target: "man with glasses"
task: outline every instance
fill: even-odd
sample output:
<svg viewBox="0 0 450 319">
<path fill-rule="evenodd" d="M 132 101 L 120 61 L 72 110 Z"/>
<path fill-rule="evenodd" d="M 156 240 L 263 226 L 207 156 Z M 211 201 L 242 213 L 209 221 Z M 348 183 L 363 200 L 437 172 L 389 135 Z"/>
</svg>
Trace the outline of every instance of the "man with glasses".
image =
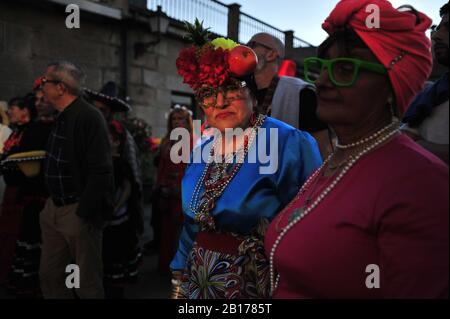
<svg viewBox="0 0 450 319">
<path fill-rule="evenodd" d="M 68 62 L 57 62 L 49 65 L 42 80 L 43 102 L 50 105 L 59 112 L 54 123 L 47 145 L 47 157 L 44 164 L 44 177 L 50 196 L 40 216 L 40 222 L 42 234 L 42 253 L 40 267 L 41 288 L 45 298 L 73 298 L 72 289 L 66 285 L 66 267 L 70 264 L 78 265 L 79 272 L 79 287 L 75 293 L 81 298 L 104 298 L 102 267 L 102 221 L 112 213 L 112 199 L 114 184 L 111 152 L 106 124 L 101 113 L 81 98 L 82 84 L 84 76 L 78 67 Z"/>
<path fill-rule="evenodd" d="M 402 130 L 411 137 L 419 144 L 439 157 L 448 164 L 449 160 L 449 90 L 448 69 L 446 73 L 437 81 L 428 87 L 418 95 L 408 109 L 402 121 L 406 124 L 402 125 Z M 448 68 L 449 51 L 449 9 L 447 2 L 440 10 L 441 21 L 437 28 L 432 32 L 433 49 L 435 57 L 438 63 Z"/>
<path fill-rule="evenodd" d="M 278 77 L 278 71 L 285 54 L 285 48 L 283 43 L 277 38 L 267 33 L 257 33 L 250 40 L 247 45 L 253 49 L 257 55 L 258 59 L 258 64 L 255 73 L 255 79 L 258 89 L 256 96 L 258 103 L 258 108 L 259 112 L 271 116 L 299 129 L 310 133 L 318 142 L 322 157 L 326 157 L 330 150 L 330 141 L 327 126 L 317 118 L 316 113 L 317 104 L 314 86 L 298 78 L 286 76 Z"/>
</svg>

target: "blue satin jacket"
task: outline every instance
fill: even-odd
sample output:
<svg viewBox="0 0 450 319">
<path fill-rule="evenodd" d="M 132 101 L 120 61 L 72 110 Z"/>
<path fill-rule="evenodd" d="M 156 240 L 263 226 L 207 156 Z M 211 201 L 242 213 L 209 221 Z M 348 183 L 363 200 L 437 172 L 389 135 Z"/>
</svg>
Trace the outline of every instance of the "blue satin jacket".
<svg viewBox="0 0 450 319">
<path fill-rule="evenodd" d="M 322 161 L 316 141 L 308 133 L 300 131 L 276 119 L 267 117 L 261 127 L 265 129 L 266 134 L 259 132 L 255 140 L 250 147 L 249 152 L 243 164 L 222 194 L 217 200 L 214 208 L 209 214 L 214 217 L 216 227 L 221 230 L 246 235 L 257 225 L 261 218 L 267 218 L 270 222 L 279 211 L 291 201 L 307 178 L 314 170 L 320 166 Z M 194 221 L 195 213 L 190 209 L 190 205 L 194 190 L 207 164 L 200 156 L 202 152 L 208 155 L 214 138 L 209 138 L 193 151 L 191 162 L 187 168 L 182 183 L 182 199 L 183 211 L 185 219 L 176 254 L 169 267 L 174 270 L 185 269 L 187 258 L 195 240 L 196 234 L 199 230 L 199 225 Z M 264 146 L 267 158 L 257 155 Z M 203 184 L 199 192 L 202 194 L 204 189 Z M 266 136 L 265 142 L 262 135 Z"/>
</svg>

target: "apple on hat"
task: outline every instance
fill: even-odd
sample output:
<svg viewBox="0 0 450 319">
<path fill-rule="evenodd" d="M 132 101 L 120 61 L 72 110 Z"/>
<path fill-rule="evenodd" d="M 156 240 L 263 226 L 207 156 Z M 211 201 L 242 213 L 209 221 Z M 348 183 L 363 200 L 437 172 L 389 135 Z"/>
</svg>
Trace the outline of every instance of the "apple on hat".
<svg viewBox="0 0 450 319">
<path fill-rule="evenodd" d="M 258 59 L 256 53 L 249 47 L 244 45 L 240 45 L 230 39 L 221 38 L 217 38 L 210 43 L 216 48 L 221 47 L 222 49 L 229 50 L 228 57 L 227 61 L 229 66 L 230 71 L 234 76 L 239 77 L 243 77 L 250 74 L 254 72 L 258 63 Z"/>
<path fill-rule="evenodd" d="M 247 75 L 253 73 L 258 63 L 258 59 L 256 53 L 249 47 L 242 45 L 238 45 L 232 49 L 229 53 L 228 58 L 228 62 L 230 69 L 231 73 L 238 77 L 242 77 Z"/>
</svg>

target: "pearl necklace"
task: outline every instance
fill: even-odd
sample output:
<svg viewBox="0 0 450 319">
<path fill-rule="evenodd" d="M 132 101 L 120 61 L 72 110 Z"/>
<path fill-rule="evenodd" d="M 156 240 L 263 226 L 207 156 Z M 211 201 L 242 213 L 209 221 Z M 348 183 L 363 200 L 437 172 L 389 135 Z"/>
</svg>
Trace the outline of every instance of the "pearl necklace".
<svg viewBox="0 0 450 319">
<path fill-rule="evenodd" d="M 331 183 L 316 199 L 310 206 L 305 209 L 283 229 L 276 239 L 271 249 L 269 260 L 271 294 L 272 296 L 279 283 L 280 275 L 278 274 L 275 280 L 274 261 L 274 255 L 281 241 L 289 230 L 315 208 L 319 205 L 319 204 L 336 186 L 353 165 L 363 156 L 399 132 L 399 128 L 397 127 L 391 132 L 381 137 L 371 144 L 366 146 L 362 151 L 358 153 L 355 157 L 351 158 L 347 165 L 342 170 L 338 176 Z M 322 171 L 333 155 L 332 153 L 315 172 L 308 179 L 304 184 L 297 195 L 283 211 L 288 210 L 304 192 L 308 189 L 309 185 Z M 380 130 L 386 131 L 386 127 L 394 127 L 392 123 Z"/>
<path fill-rule="evenodd" d="M 239 149 L 236 153 L 240 155 L 235 165 L 236 166 L 228 177 L 218 184 L 217 189 L 212 193 L 212 197 L 208 197 L 208 201 L 212 201 L 207 205 L 201 205 L 200 193 L 201 187 L 205 182 L 205 178 L 210 167 L 213 161 L 212 160 L 215 155 L 215 149 L 219 140 L 217 137 L 211 149 L 207 163 L 200 178 L 197 183 L 190 201 L 189 208 L 195 215 L 195 220 L 200 223 L 206 222 L 212 224 L 213 222 L 211 216 L 209 216 L 209 211 L 213 209 L 214 200 L 218 198 L 231 181 L 241 166 L 257 134 L 258 129 L 262 126 L 267 116 L 259 114 L 255 123 L 251 128 L 251 133 L 246 147 L 244 143 L 244 150 Z M 229 165 L 233 165 L 231 162 Z"/>
<path fill-rule="evenodd" d="M 362 139 L 353 143 L 347 144 L 339 144 L 339 142 L 335 145 L 337 149 L 338 148 L 343 149 L 347 149 L 355 147 L 368 142 L 376 138 L 386 131 L 398 125 L 398 121 L 394 119 L 391 123 L 368 137 Z"/>
</svg>

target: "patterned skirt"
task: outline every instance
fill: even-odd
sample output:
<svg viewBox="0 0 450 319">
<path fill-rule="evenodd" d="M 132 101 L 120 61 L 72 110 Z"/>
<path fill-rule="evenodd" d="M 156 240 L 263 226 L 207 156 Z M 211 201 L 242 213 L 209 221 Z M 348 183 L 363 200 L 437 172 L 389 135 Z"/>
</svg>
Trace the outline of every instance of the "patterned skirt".
<svg viewBox="0 0 450 319">
<path fill-rule="evenodd" d="M 269 298 L 269 264 L 264 253 L 263 241 L 252 236 L 241 236 L 230 233 L 204 232 L 199 232 L 188 259 L 187 271 L 182 282 L 181 291 L 181 297 L 189 299 L 230 299 Z"/>
</svg>

